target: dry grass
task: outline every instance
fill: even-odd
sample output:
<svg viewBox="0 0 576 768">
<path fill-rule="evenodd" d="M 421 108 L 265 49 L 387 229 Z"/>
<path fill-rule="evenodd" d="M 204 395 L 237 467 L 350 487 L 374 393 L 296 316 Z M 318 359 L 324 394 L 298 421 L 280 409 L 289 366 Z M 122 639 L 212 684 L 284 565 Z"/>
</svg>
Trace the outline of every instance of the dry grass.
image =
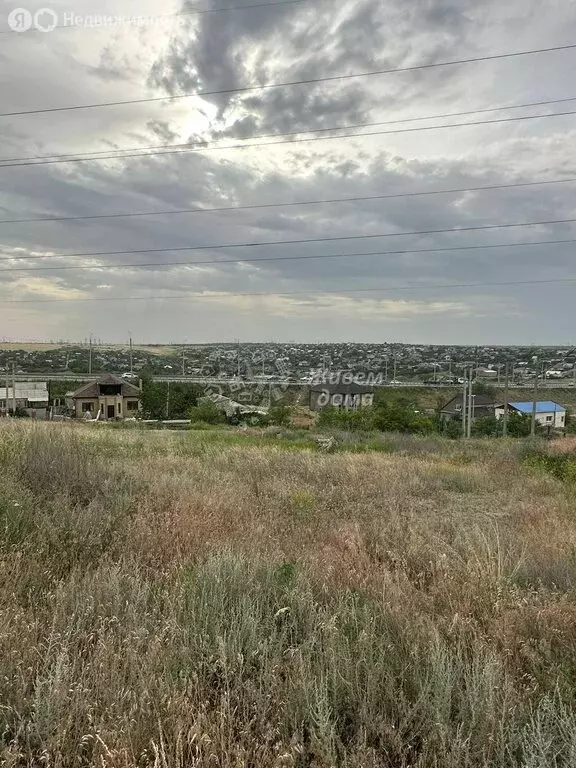
<svg viewBox="0 0 576 768">
<path fill-rule="evenodd" d="M 464 448 L 459 443 L 401 438 L 390 443 L 392 452 L 322 454 L 312 450 L 288 450 L 279 442 L 225 442 L 217 434 L 92 430 L 84 425 L 0 424 L 0 762 L 7 766 L 299 767 L 477 768 L 566 767 L 576 765 L 576 531 L 573 487 L 523 462 L 517 443 L 479 441 Z"/>
</svg>

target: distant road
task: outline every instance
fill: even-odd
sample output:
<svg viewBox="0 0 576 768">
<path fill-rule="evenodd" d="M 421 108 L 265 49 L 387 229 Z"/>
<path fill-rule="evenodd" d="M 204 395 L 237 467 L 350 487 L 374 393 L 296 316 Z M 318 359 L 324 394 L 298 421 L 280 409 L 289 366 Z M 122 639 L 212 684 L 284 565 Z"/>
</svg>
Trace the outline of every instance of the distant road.
<svg viewBox="0 0 576 768">
<path fill-rule="evenodd" d="M 306 387 L 311 384 L 300 380 L 276 378 L 272 379 L 235 379 L 231 377 L 216 378 L 170 375 L 160 375 L 151 377 L 154 382 L 187 383 L 208 386 L 230 386 L 237 385 L 264 386 L 295 386 Z M 36 381 L 61 380 L 80 382 L 99 378 L 100 374 L 49 373 L 51 374 L 20 374 L 16 376 L 16 380 Z M 432 389 L 437 388 L 460 388 L 461 384 L 455 384 L 412 382 L 402 382 L 397 384 L 379 385 L 395 388 L 423 387 Z M 562 380 L 539 381 L 538 388 L 555 389 L 575 386 L 574 378 L 570 377 Z M 534 386 L 532 380 L 524 383 L 509 384 L 511 388 L 520 389 L 528 389 Z M 504 388 L 504 384 L 488 380 L 478 379 L 489 386 L 496 388 Z M 5 379 L 7 374 L 0 374 L 0 380 Z"/>
</svg>

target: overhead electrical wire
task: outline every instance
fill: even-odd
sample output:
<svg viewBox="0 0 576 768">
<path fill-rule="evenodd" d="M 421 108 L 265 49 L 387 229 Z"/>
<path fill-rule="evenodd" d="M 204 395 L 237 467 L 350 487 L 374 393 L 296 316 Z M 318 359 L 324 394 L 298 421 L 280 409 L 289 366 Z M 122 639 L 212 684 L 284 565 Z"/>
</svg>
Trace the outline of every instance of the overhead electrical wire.
<svg viewBox="0 0 576 768">
<path fill-rule="evenodd" d="M 99 270 L 189 266 L 223 265 L 268 262 L 283 262 L 317 260 L 344 258 L 358 258 L 362 257 L 451 252 L 484 250 L 491 249 L 529 247 L 545 245 L 568 244 L 576 243 L 576 238 L 570 239 L 534 241 L 465 246 L 416 249 L 351 253 L 301 255 L 291 256 L 275 256 L 255 258 L 247 257 L 235 259 L 216 259 L 197 261 L 164 261 L 160 262 L 84 265 L 56 265 L 36 267 L 12 267 L 0 269 L 0 274 L 17 272 Z"/>
<path fill-rule="evenodd" d="M 186 294 L 174 294 L 146 296 L 102 297 L 78 298 L 26 299 L 12 299 L 2 300 L 2 304 L 37 303 L 60 303 L 124 301 L 145 301 L 183 299 L 220 299 L 228 297 L 290 296 L 299 295 L 307 296 L 336 295 L 343 295 L 353 293 L 362 293 L 383 292 L 387 293 L 421 291 L 431 291 L 448 289 L 515 286 L 572 283 L 576 283 L 576 277 L 527 280 L 497 281 L 470 283 L 459 283 L 428 285 L 407 285 L 395 287 L 373 287 L 365 288 L 329 290 L 325 289 L 313 289 L 294 291 L 233 292 L 190 292 Z"/>
<path fill-rule="evenodd" d="M 40 108 L 0 113 L 0 117 L 10 117 L 101 108 L 106 107 L 167 101 L 189 98 L 238 93 L 244 93 L 319 83 L 338 82 L 361 78 L 432 69 L 466 64 L 528 56 L 539 54 L 572 50 L 576 49 L 576 43 L 570 44 L 459 59 L 432 63 L 368 71 L 363 72 L 328 76 L 283 82 L 214 90 L 201 90 L 189 93 L 152 97 L 56 107 Z"/>
<path fill-rule="evenodd" d="M 116 154 L 97 157 L 75 157 L 68 159 L 59 159 L 8 163 L 0 164 L 0 168 L 11 168 L 26 167 L 83 162 L 97 162 L 112 159 L 123 159 L 167 155 L 243 149 L 315 142 L 351 138 L 360 138 L 394 134 L 399 134 L 455 128 L 507 123 L 537 119 L 553 118 L 563 116 L 576 115 L 576 110 L 540 115 L 509 117 L 485 121 L 474 121 L 433 126 L 423 126 L 415 128 L 408 128 L 333 136 L 318 136 L 261 143 L 224 145 L 211 147 L 202 146 L 176 150 L 143 152 L 124 154 Z"/>
<path fill-rule="evenodd" d="M 198 214 L 267 209 L 316 205 L 321 205 L 394 199 L 472 192 L 480 192 L 505 189 L 528 188 L 538 186 L 572 183 L 576 182 L 576 177 L 572 178 L 500 184 L 411 192 L 323 199 L 247 205 L 153 211 L 135 212 L 73 216 L 42 217 L 22 219 L 0 219 L 0 226 L 8 224 L 59 222 L 130 218 L 139 217 L 151 217 L 169 215 Z"/>
<path fill-rule="evenodd" d="M 67 254 L 52 254 L 49 258 L 80 258 L 96 256 L 105 256 L 173 252 L 215 250 L 243 248 L 309 244 L 342 241 L 353 241 L 394 237 L 416 236 L 445 233 L 454 233 L 528 227 L 535 226 L 544 226 L 576 222 L 576 218 L 486 225 L 401 232 L 389 232 L 374 234 L 308 238 L 303 239 L 242 243 L 214 244 L 143 249 L 92 252 L 83 252 Z M 0 261 L 17 261 L 48 258 L 45 255 L 30 255 L 15 257 L 2 257 Z"/>
<path fill-rule="evenodd" d="M 84 151 L 45 155 L 35 155 L 12 158 L 0 158 L 0 167 L 14 167 L 18 165 L 50 164 L 58 162 L 84 162 L 92 159 L 99 160 L 116 159 L 163 154 L 176 154 L 194 151 L 215 151 L 221 149 L 233 149 L 244 148 L 244 145 L 206 146 L 207 141 L 198 141 L 185 143 L 131 147 L 93 151 Z M 251 136 L 234 137 L 236 141 L 255 142 L 260 139 L 275 139 L 281 137 L 300 136 L 307 133 L 323 133 L 336 131 L 357 130 L 365 128 L 421 121 L 528 108 L 576 101 L 576 97 L 567 97 L 562 99 L 547 100 L 472 110 L 384 121 L 371 122 L 321 128 L 302 129 L 297 131 L 278 133 L 258 134 Z M 385 135 L 389 133 L 399 133 L 479 125 L 516 120 L 534 119 L 575 114 L 571 111 L 563 113 L 554 113 L 547 115 L 531 115 L 514 118 L 501 118 L 495 121 L 482 121 L 433 126 L 427 126 L 364 134 L 353 134 L 349 137 L 360 136 Z M 245 148 L 260 146 L 272 146 L 283 143 L 291 143 L 279 141 L 247 144 Z M 350 136 L 325 137 L 320 136 L 300 140 L 305 141 L 345 138 Z M 214 139 L 213 141 L 221 141 L 224 139 Z"/>
</svg>

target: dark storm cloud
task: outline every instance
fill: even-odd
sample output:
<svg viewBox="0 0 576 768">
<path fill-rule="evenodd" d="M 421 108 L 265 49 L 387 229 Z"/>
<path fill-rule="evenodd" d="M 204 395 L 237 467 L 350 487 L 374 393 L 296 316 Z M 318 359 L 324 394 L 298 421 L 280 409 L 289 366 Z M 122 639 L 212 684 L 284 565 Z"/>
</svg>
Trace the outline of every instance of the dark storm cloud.
<svg viewBox="0 0 576 768">
<path fill-rule="evenodd" d="M 191 26 L 191 37 L 182 31 L 172 39 L 168 52 L 155 63 L 150 74 L 149 82 L 170 94 L 197 89 L 217 90 L 263 84 L 272 80 L 306 80 L 358 71 L 432 62 L 447 55 L 464 35 L 468 24 L 465 14 L 467 3 L 442 2 L 433 4 L 426 0 L 408 4 L 365 0 L 356 4 L 335 6 L 331 1 L 250 11 L 241 14 L 207 15 Z M 206 97 L 218 107 L 218 120 L 228 123 L 233 116 L 234 122 L 222 129 L 215 126 L 214 135 L 248 135 L 257 131 L 277 132 L 365 121 L 375 105 L 370 80 L 340 83 L 316 84 L 242 94 L 228 94 Z M 388 83 L 388 93 L 379 93 L 378 107 L 382 109 L 414 97 L 419 90 L 418 77 L 410 83 Z M 429 88 L 435 79 L 433 74 L 424 88 Z"/>
</svg>

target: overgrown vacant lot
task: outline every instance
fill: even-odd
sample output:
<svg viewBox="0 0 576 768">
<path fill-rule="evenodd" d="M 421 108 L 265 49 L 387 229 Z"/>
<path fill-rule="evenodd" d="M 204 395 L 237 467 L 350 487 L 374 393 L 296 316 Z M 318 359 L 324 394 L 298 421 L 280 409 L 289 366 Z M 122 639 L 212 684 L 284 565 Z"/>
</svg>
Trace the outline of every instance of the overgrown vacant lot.
<svg viewBox="0 0 576 768">
<path fill-rule="evenodd" d="M 2 766 L 305 767 L 475 768 L 479 766 L 541 768 L 576 765 L 576 505 L 570 471 L 559 470 L 562 453 L 526 460 L 522 443 L 390 439 L 387 452 L 341 452 L 330 455 L 279 441 L 230 440 L 211 432 L 145 432 L 79 425 L 4 423 L 0 425 L 0 756 Z"/>
</svg>

